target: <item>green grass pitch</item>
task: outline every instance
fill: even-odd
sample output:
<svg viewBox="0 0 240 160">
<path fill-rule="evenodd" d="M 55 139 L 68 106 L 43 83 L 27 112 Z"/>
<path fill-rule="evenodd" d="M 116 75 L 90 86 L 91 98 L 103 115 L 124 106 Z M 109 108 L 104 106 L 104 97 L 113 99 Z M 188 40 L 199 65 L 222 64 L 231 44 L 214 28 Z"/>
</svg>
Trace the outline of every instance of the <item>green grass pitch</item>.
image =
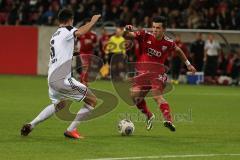
<svg viewBox="0 0 240 160">
<path fill-rule="evenodd" d="M 19 131 L 23 124 L 31 120 L 49 103 L 47 83 L 46 77 L 16 76 L 2 76 L 0 78 L 0 160 L 14 159 L 35 160 L 54 159 L 61 160 L 105 158 L 140 157 L 147 160 L 146 156 L 160 156 L 151 159 L 161 159 L 161 156 L 168 155 L 198 155 L 221 154 L 240 154 L 240 87 L 232 87 L 202 86 L 176 85 L 174 90 L 165 96 L 169 103 L 175 116 L 177 130 L 174 134 L 162 126 L 161 121 L 155 121 L 153 130 L 149 132 L 145 130 L 145 125 L 141 118 L 137 121 L 136 116 L 138 112 L 134 107 L 130 107 L 121 100 L 115 110 L 103 116 L 81 124 L 79 130 L 86 138 L 82 140 L 72 140 L 64 138 L 63 133 L 69 124 L 54 117 L 41 124 L 27 137 L 21 137 Z M 135 116 L 135 131 L 133 136 L 125 137 L 120 136 L 117 130 L 117 123 L 125 113 L 130 113 Z M 165 159 L 176 159 L 199 160 L 207 159 L 215 160 L 232 159 L 236 160 L 240 159 L 239 155 L 232 156 L 228 155 L 213 156 L 189 157 L 182 158 L 178 157 L 168 157 Z M 91 86 L 111 92 L 116 95 L 112 87 L 108 81 L 101 81 L 91 84 Z M 155 102 L 149 99 L 147 102 L 153 112 L 160 114 Z M 77 111 L 82 104 L 74 103 L 72 110 Z"/>
</svg>

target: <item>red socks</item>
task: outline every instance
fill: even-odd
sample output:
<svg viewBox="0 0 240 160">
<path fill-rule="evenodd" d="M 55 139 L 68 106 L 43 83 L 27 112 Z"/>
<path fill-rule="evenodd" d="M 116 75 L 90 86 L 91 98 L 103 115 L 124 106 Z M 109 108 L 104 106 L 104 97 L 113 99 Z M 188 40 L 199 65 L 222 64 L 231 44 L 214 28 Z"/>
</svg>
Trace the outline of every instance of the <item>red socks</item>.
<svg viewBox="0 0 240 160">
<path fill-rule="evenodd" d="M 164 120 L 172 122 L 172 116 L 171 118 L 170 108 L 167 102 L 165 102 L 160 105 L 160 109 L 163 115 Z"/>
<path fill-rule="evenodd" d="M 142 113 L 146 115 L 147 118 L 149 118 L 153 115 L 152 114 L 148 108 L 146 104 L 146 101 L 143 99 L 141 102 L 136 104 L 137 108 L 140 110 L 141 110 Z"/>
<path fill-rule="evenodd" d="M 171 118 L 170 108 L 167 102 L 165 102 L 166 103 L 162 103 L 160 106 L 160 109 L 163 115 L 164 120 L 172 122 L 172 116 Z M 152 115 L 151 111 L 148 108 L 146 104 L 146 100 L 145 102 L 144 98 L 141 102 L 136 104 L 136 105 L 139 110 L 141 110 L 142 113 L 145 114 L 147 118 L 150 118 Z"/>
</svg>

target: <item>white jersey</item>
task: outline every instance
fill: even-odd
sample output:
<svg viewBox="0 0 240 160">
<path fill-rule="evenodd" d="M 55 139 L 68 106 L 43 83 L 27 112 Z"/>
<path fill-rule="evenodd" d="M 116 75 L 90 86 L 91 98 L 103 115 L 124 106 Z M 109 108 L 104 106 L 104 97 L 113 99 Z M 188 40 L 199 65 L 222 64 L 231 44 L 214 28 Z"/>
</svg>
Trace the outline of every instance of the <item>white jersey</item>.
<svg viewBox="0 0 240 160">
<path fill-rule="evenodd" d="M 50 42 L 50 57 L 48 75 L 48 82 L 55 82 L 55 81 L 71 77 L 71 66 L 74 48 L 74 32 L 78 29 L 71 26 L 65 26 L 67 27 L 62 27 L 58 28 L 56 32 L 52 35 Z"/>
<path fill-rule="evenodd" d="M 208 39 L 205 43 L 204 49 L 207 50 L 207 55 L 210 56 L 218 56 L 218 50 L 221 48 L 219 43 L 217 41 L 213 41 L 212 44 Z"/>
</svg>

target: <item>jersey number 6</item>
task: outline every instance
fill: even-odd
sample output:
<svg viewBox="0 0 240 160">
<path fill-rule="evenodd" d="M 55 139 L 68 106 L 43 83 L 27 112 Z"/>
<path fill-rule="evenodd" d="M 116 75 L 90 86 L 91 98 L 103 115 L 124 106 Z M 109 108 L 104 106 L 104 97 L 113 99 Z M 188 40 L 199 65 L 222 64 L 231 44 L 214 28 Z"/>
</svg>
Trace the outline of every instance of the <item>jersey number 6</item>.
<svg viewBox="0 0 240 160">
<path fill-rule="evenodd" d="M 55 56 L 55 50 L 53 46 L 54 42 L 54 40 L 52 40 L 51 42 L 51 46 L 50 49 L 51 51 L 50 56 L 52 60 Z"/>
</svg>

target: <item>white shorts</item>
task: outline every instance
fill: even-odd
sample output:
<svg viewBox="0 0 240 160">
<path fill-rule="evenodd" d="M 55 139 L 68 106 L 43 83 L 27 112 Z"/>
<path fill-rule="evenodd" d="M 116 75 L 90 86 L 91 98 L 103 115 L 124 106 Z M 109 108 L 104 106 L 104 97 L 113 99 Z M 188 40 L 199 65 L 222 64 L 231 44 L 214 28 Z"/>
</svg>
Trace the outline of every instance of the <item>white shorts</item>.
<svg viewBox="0 0 240 160">
<path fill-rule="evenodd" d="M 58 104 L 60 101 L 65 100 L 71 100 L 80 101 L 84 99 L 87 93 L 87 89 L 88 90 L 86 86 L 73 78 L 68 78 L 60 80 L 53 82 L 49 82 L 49 97 L 52 101 L 53 104 Z"/>
</svg>

